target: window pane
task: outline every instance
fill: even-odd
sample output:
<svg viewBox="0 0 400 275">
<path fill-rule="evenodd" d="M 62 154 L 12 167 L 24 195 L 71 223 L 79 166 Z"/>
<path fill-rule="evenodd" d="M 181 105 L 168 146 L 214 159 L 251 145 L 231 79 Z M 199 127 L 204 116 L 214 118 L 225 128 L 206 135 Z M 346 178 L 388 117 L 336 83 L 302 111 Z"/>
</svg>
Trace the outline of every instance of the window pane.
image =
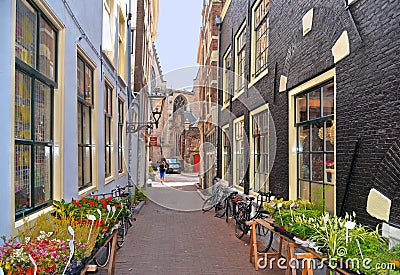
<svg viewBox="0 0 400 275">
<path fill-rule="evenodd" d="M 326 138 L 325 136 L 326 151 L 334 151 L 335 135 L 335 129 L 334 122 L 333 120 L 330 120 L 326 121 Z"/>
<path fill-rule="evenodd" d="M 83 186 L 83 184 L 82 165 L 83 149 L 85 148 L 81 147 L 78 147 L 78 185 L 79 187 Z"/>
<path fill-rule="evenodd" d="M 309 113 L 309 120 L 315 119 L 321 117 L 321 113 L 320 100 L 321 102 L 320 95 L 320 89 L 317 89 L 309 93 L 308 94 Z"/>
<path fill-rule="evenodd" d="M 312 180 L 315 181 L 323 181 L 323 158 L 323 154 L 311 154 L 312 168 Z"/>
<path fill-rule="evenodd" d="M 15 50 L 16 56 L 29 65 L 34 68 L 36 68 L 36 55 L 37 47 L 36 49 L 37 26 L 37 12 L 24 0 L 18 0 L 16 6 L 17 4 L 16 19 L 16 41 Z"/>
<path fill-rule="evenodd" d="M 310 126 L 308 125 L 304 125 L 306 126 L 299 126 L 298 129 L 298 152 L 310 152 L 310 136 L 309 138 L 310 132 Z"/>
<path fill-rule="evenodd" d="M 84 99 L 85 84 L 84 71 L 84 62 L 79 58 L 78 57 L 77 64 L 77 93 L 80 98 Z"/>
<path fill-rule="evenodd" d="M 310 158 L 309 160 L 310 155 L 309 153 L 305 153 L 303 154 L 298 154 L 298 160 L 299 168 L 298 166 L 299 172 L 299 178 L 304 179 L 310 179 L 310 173 L 309 168 Z"/>
<path fill-rule="evenodd" d="M 311 183 L 311 197 L 310 201 L 315 203 L 317 205 L 323 205 L 324 201 L 324 185 L 319 183 Z"/>
<path fill-rule="evenodd" d="M 107 177 L 111 175 L 111 166 L 110 159 L 111 161 L 110 157 L 111 153 L 110 147 L 106 146 L 105 149 L 105 176 Z"/>
<path fill-rule="evenodd" d="M 40 82 L 36 80 L 35 83 L 35 93 L 34 97 L 35 109 L 34 107 L 35 113 L 35 139 L 38 141 L 51 141 L 51 89 L 47 86 Z"/>
<path fill-rule="evenodd" d="M 297 123 L 302 122 L 307 120 L 307 106 L 306 95 L 301 95 L 303 96 L 296 97 L 296 121 Z"/>
<path fill-rule="evenodd" d="M 299 196 L 304 200 L 310 200 L 310 182 L 304 181 L 299 181 Z"/>
<path fill-rule="evenodd" d="M 16 71 L 15 78 L 16 87 L 15 90 L 15 137 L 22 139 L 31 139 L 31 78 L 23 74 L 22 72 Z"/>
<path fill-rule="evenodd" d="M 327 85 L 323 87 L 323 116 L 326 116 L 334 114 L 334 83 L 332 82 Z"/>
<path fill-rule="evenodd" d="M 91 119 L 90 115 L 91 109 L 85 106 L 81 109 L 83 109 L 83 144 L 91 144 Z"/>
<path fill-rule="evenodd" d="M 326 160 L 325 165 L 326 163 L 325 171 L 326 177 L 325 182 L 330 183 L 334 183 L 335 171 L 334 155 L 333 153 L 331 154 L 326 154 Z"/>
<path fill-rule="evenodd" d="M 82 144 L 82 126 L 83 128 L 82 121 L 82 104 L 80 103 L 78 103 L 77 114 L 77 123 L 78 127 L 77 132 L 77 136 L 78 144 Z"/>
<path fill-rule="evenodd" d="M 31 147 L 28 145 L 15 145 L 15 164 L 16 162 L 15 169 L 15 212 L 17 212 L 31 207 L 30 199 L 31 197 Z"/>
<path fill-rule="evenodd" d="M 83 162 L 84 160 L 83 167 L 84 185 L 87 186 L 91 185 L 91 180 L 92 182 L 91 175 L 91 148 L 89 147 L 85 147 L 84 150 L 84 155 Z"/>
<path fill-rule="evenodd" d="M 50 200 L 51 196 L 51 190 L 50 186 L 51 180 L 51 171 L 50 173 L 51 165 L 50 167 L 51 161 L 51 151 L 50 147 L 44 146 L 35 146 L 35 168 L 34 201 L 35 205 L 41 203 L 43 203 Z"/>
<path fill-rule="evenodd" d="M 92 91 L 93 93 L 92 81 L 93 73 L 91 69 L 87 64 L 85 67 L 85 98 L 87 102 L 92 103 Z"/>
<path fill-rule="evenodd" d="M 324 146 L 324 123 L 320 122 L 322 123 L 317 123 L 312 125 L 312 142 L 311 151 L 316 152 L 322 152 L 324 149 L 323 144 Z"/>
<path fill-rule="evenodd" d="M 335 210 L 334 197 L 334 186 L 332 185 L 326 185 L 324 186 L 325 200 L 325 210 L 333 214 Z"/>
<path fill-rule="evenodd" d="M 55 79 L 55 50 L 56 36 L 54 31 L 50 25 L 42 18 L 40 20 L 40 59 L 39 65 L 40 71 L 48 77 L 53 80 Z"/>
</svg>

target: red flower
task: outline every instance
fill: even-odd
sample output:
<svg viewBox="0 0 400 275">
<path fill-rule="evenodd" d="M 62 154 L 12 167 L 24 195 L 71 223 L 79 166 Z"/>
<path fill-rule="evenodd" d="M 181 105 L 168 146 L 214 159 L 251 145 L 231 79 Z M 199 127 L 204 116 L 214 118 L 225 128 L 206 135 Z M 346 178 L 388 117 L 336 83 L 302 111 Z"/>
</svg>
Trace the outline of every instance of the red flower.
<svg viewBox="0 0 400 275">
<path fill-rule="evenodd" d="M 85 205 L 86 203 L 86 198 L 83 198 L 82 200 Z"/>
<path fill-rule="evenodd" d="M 93 201 L 89 200 L 90 207 L 91 205 L 93 207 L 95 203 Z"/>
<path fill-rule="evenodd" d="M 72 201 L 77 207 L 80 203 L 79 202 L 73 199 L 72 198 Z"/>
<path fill-rule="evenodd" d="M 107 201 L 111 201 L 112 199 L 111 195 L 110 197 L 107 198 Z"/>
<path fill-rule="evenodd" d="M 102 203 L 103 208 L 106 209 L 107 208 L 107 204 L 104 200 Z"/>
</svg>

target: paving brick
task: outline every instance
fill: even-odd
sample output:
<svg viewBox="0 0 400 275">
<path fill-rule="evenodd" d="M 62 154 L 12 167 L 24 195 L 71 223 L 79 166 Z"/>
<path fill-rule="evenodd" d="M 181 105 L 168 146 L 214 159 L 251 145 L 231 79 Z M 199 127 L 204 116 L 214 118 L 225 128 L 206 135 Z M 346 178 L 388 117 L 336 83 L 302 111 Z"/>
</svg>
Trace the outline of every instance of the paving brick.
<svg viewBox="0 0 400 275">
<path fill-rule="evenodd" d="M 212 211 L 205 213 L 201 211 L 183 212 L 163 208 L 152 202 L 148 202 L 137 216 L 137 220 L 134 225 L 129 231 L 124 246 L 117 252 L 116 267 L 116 274 L 284 274 L 284 271 L 278 269 L 255 271 L 254 264 L 249 262 L 249 239 L 246 235 L 242 240 L 238 240 L 234 234 L 233 226 L 226 224 L 225 220 L 214 217 Z M 107 274 L 102 272 L 97 274 Z"/>
</svg>

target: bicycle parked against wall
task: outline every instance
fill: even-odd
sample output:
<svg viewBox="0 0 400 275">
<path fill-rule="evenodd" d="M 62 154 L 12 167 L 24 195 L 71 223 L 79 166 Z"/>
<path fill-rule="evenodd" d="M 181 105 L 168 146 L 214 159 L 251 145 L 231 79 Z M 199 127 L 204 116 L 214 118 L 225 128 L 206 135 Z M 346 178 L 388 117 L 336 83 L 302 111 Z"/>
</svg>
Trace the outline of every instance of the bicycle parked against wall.
<svg viewBox="0 0 400 275">
<path fill-rule="evenodd" d="M 270 202 L 271 192 L 267 192 L 257 191 L 257 200 L 254 207 L 255 197 L 247 196 L 245 200 L 238 202 L 238 207 L 236 215 L 235 224 L 235 233 L 236 237 L 240 239 L 251 230 L 251 226 L 245 223 L 254 219 L 263 218 L 269 218 L 270 214 L 268 211 L 263 209 L 264 202 Z M 270 230 L 258 224 L 256 226 L 256 230 L 258 246 L 258 252 L 263 253 L 267 252 L 271 246 L 273 238 L 273 234 Z M 254 209 L 255 206 L 255 214 L 251 216 Z"/>
</svg>

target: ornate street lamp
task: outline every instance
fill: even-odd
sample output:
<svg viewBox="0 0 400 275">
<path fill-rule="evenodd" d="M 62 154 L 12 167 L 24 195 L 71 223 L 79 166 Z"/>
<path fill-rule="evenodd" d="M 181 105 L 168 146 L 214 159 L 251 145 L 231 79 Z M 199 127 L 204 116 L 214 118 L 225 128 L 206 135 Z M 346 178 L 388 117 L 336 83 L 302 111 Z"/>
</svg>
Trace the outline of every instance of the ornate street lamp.
<svg viewBox="0 0 400 275">
<path fill-rule="evenodd" d="M 144 122 L 133 122 L 127 123 L 127 133 L 134 133 L 144 128 L 145 129 L 149 129 L 158 128 L 159 122 L 161 118 L 164 105 L 166 97 L 164 93 L 159 92 L 159 89 L 154 89 L 154 92 L 148 96 L 150 109 L 151 111 L 152 117 L 150 121 Z"/>
</svg>

